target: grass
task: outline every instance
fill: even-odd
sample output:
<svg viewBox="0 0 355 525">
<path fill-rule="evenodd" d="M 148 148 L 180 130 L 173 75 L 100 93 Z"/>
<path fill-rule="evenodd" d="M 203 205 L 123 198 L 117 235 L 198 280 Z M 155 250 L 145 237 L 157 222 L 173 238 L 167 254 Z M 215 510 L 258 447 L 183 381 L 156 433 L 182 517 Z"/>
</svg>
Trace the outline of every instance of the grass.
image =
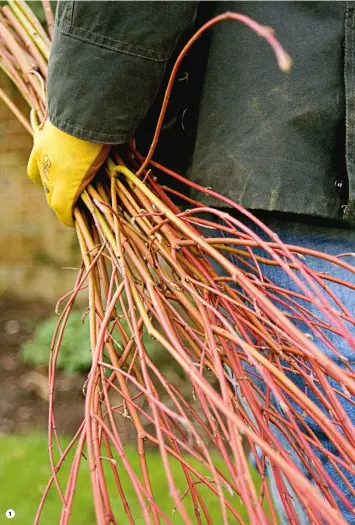
<svg viewBox="0 0 355 525">
<path fill-rule="evenodd" d="M 0 523 L 18 525 L 31 525 L 33 521 L 42 493 L 50 476 L 46 437 L 42 435 L 30 435 L 28 436 L 8 436 L 0 439 Z M 77 491 L 75 497 L 72 516 L 70 520 L 70 525 L 95 525 L 95 516 L 92 503 L 90 480 L 87 462 L 83 460 L 79 475 Z M 153 452 L 148 452 L 147 456 L 149 471 L 154 492 L 157 502 L 176 525 L 181 525 L 182 519 L 178 512 L 173 513 L 174 504 L 170 498 L 163 468 L 159 456 Z M 51 490 L 44 508 L 40 524 L 45 525 L 54 525 L 59 522 L 60 510 L 59 498 L 55 490 Z M 137 525 L 145 525 L 134 491 L 122 466 L 118 461 L 118 468 L 129 504 Z M 206 505 L 211 514 L 213 524 L 220 525 L 222 521 L 218 500 L 208 489 L 201 487 L 201 494 Z M 117 520 L 120 525 L 126 525 L 128 521 L 118 496 L 112 498 L 114 502 L 113 508 Z M 180 466 L 172 460 L 171 466 L 181 494 L 186 490 L 186 483 Z M 133 446 L 126 446 L 126 452 L 136 473 L 139 473 L 139 460 Z M 237 496 L 227 496 L 237 508 L 243 519 L 248 523 L 247 513 Z M 60 471 L 59 479 L 64 490 L 66 477 L 69 472 L 69 459 Z M 190 496 L 185 496 L 184 503 L 194 523 L 192 506 Z M 6 509 L 13 509 L 17 515 L 12 520 L 8 520 L 5 516 Z M 111 495 L 115 493 L 114 484 L 110 478 L 109 488 Z M 206 473 L 201 465 L 196 462 L 195 466 L 201 473 Z M 252 470 L 253 479 L 259 484 L 258 474 Z M 216 465 L 222 468 L 222 464 L 216 459 Z M 230 515 L 230 524 L 235 522 Z"/>
</svg>

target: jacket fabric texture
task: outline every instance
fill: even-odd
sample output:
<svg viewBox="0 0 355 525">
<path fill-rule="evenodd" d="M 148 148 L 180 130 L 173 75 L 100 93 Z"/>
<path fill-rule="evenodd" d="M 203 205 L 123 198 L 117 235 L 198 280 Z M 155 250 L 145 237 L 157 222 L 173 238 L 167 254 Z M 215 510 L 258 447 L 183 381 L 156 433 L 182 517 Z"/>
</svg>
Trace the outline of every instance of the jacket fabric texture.
<svg viewBox="0 0 355 525">
<path fill-rule="evenodd" d="M 278 212 L 346 221 L 355 219 L 355 71 L 354 57 L 355 4 L 351 2 L 138 2 L 95 2 L 59 1 L 56 15 L 56 30 L 49 63 L 48 92 L 49 121 L 61 130 L 82 139 L 111 144 L 122 144 L 135 134 L 148 146 L 167 77 L 174 59 L 189 35 L 212 16 L 228 11 L 242 13 L 275 30 L 278 39 L 292 58 L 294 66 L 290 73 L 279 72 L 272 49 L 248 28 L 234 21 L 221 22 L 202 37 L 188 55 L 180 68 L 162 134 L 160 151 L 165 162 L 204 187 L 209 187 L 254 211 Z M 211 205 L 217 205 L 213 198 L 192 192 L 191 196 Z"/>
</svg>

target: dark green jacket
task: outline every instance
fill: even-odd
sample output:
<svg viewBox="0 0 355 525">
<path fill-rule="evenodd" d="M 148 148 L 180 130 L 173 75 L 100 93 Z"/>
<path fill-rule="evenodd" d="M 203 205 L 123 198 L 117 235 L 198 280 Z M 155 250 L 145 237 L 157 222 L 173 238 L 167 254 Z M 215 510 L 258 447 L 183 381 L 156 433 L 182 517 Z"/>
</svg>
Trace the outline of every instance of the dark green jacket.
<svg viewBox="0 0 355 525">
<path fill-rule="evenodd" d="M 135 133 L 148 143 L 151 136 L 150 122 L 156 117 L 153 101 L 158 108 L 162 88 L 172 60 L 190 33 L 213 15 L 229 10 L 241 12 L 274 29 L 280 41 L 294 60 L 291 74 L 280 73 L 270 47 L 249 29 L 235 22 L 224 22 L 209 32 L 189 55 L 181 68 L 162 135 L 163 160 L 204 186 L 208 186 L 253 210 L 269 210 L 337 219 L 355 217 L 355 137 L 354 130 L 355 76 L 354 55 L 355 7 L 353 2 L 108 2 L 59 2 L 56 19 L 56 31 L 50 59 L 48 86 L 49 119 L 58 128 L 80 138 L 107 143 L 123 143 Z M 205 203 L 215 204 L 212 199 L 204 195 Z"/>
</svg>

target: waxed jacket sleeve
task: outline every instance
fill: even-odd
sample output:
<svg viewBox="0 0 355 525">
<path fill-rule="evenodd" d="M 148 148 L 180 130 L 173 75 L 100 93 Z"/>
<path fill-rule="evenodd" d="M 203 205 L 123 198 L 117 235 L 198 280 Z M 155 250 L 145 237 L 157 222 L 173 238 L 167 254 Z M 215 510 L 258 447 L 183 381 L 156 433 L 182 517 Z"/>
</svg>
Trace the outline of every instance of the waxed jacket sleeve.
<svg viewBox="0 0 355 525">
<path fill-rule="evenodd" d="M 47 88 L 48 118 L 53 125 L 67 133 L 86 140 L 111 144 L 124 143 L 132 136 L 151 105 L 160 87 L 166 66 L 183 32 L 193 25 L 198 2 L 132 1 L 92 1 L 88 2 L 74 1 L 60 1 L 57 6 L 55 33 L 50 56 Z"/>
</svg>

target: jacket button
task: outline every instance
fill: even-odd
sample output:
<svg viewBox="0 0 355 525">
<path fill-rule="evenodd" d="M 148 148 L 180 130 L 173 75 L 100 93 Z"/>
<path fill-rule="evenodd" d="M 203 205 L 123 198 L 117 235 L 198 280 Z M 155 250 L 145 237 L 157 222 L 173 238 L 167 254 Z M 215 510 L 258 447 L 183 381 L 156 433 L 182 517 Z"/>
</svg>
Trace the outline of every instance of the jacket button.
<svg viewBox="0 0 355 525">
<path fill-rule="evenodd" d="M 338 193 L 342 193 L 341 192 L 343 188 L 344 181 L 340 180 L 335 180 L 334 183 L 334 188 Z"/>
</svg>

